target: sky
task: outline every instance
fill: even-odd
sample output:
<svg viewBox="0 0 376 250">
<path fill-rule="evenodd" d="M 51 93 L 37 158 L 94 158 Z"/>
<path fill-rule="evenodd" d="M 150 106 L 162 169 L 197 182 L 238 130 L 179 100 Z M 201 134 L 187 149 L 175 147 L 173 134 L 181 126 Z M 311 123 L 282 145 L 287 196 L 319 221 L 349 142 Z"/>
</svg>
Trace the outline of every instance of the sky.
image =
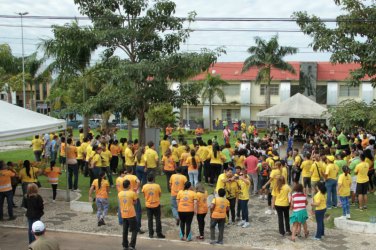
<svg viewBox="0 0 376 250">
<path fill-rule="evenodd" d="M 182 51 L 197 51 L 203 48 L 213 49 L 221 46 L 225 47 L 227 54 L 220 57 L 217 61 L 228 62 L 242 61 L 249 56 L 246 51 L 248 47 L 254 45 L 254 37 L 259 36 L 266 40 L 278 33 L 280 45 L 297 47 L 299 51 L 296 55 L 285 57 L 289 61 L 329 61 L 330 53 L 319 53 L 313 52 L 309 45 L 312 41 L 311 37 L 303 34 L 295 22 L 196 22 L 189 26 L 193 29 L 247 29 L 247 31 L 194 31 L 186 43 L 180 47 Z M 290 18 L 294 11 L 305 11 L 323 18 L 334 18 L 341 13 L 340 7 L 336 6 L 333 0 L 317 0 L 313 1 L 301 0 L 290 0 L 286 1 L 276 0 L 196 0 L 175 0 L 176 6 L 176 16 L 185 17 L 192 11 L 196 12 L 198 17 L 236 18 L 240 17 L 247 18 Z M 30 16 L 82 16 L 73 0 L 0 0 L 0 15 L 16 15 L 21 12 L 28 12 Z M 24 29 L 24 47 L 25 55 L 33 53 L 42 39 L 54 37 L 49 26 L 55 24 L 62 25 L 71 21 L 67 20 L 29 19 L 24 17 L 23 21 Z M 10 45 L 15 56 L 22 56 L 21 22 L 20 18 L 6 18 L 0 17 L 0 44 L 6 43 Z M 92 64 L 98 60 L 98 52 L 93 58 Z M 81 26 L 90 23 L 87 21 L 80 21 Z M 287 30 L 299 32 L 282 32 Z"/>
</svg>

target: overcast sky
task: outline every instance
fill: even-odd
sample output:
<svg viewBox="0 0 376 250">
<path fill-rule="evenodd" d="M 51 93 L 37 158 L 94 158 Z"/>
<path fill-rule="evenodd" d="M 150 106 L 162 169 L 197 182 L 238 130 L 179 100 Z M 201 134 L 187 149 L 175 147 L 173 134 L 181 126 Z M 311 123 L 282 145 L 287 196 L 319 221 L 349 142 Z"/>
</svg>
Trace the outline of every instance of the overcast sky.
<svg viewBox="0 0 376 250">
<path fill-rule="evenodd" d="M 281 45 L 299 47 L 299 54 L 285 58 L 291 61 L 328 61 L 330 54 L 326 53 L 313 53 L 309 46 L 311 38 L 299 32 L 281 32 L 285 30 L 300 30 L 294 22 L 195 22 L 190 28 L 207 29 L 224 29 L 273 30 L 273 32 L 237 31 L 197 31 L 192 33 L 187 43 L 181 49 L 194 51 L 204 47 L 212 49 L 219 46 L 226 46 L 227 54 L 220 57 L 218 61 L 243 61 L 248 56 L 246 50 L 250 46 L 254 44 L 254 37 L 259 36 L 267 40 L 278 32 Z M 342 12 L 339 7 L 335 5 L 333 0 L 317 0 L 313 1 L 301 0 L 290 0 L 286 1 L 276 0 L 189 0 L 175 0 L 177 7 L 176 16 L 185 17 L 190 11 L 197 11 L 197 17 L 235 17 L 258 18 L 289 18 L 294 11 L 304 11 L 324 18 L 334 18 Z M 13 15 L 17 12 L 29 12 L 29 15 L 38 16 L 81 16 L 73 0 L 0 0 L 0 15 Z M 43 27 L 53 24 L 64 24 L 70 20 L 46 20 L 24 19 L 24 35 L 25 55 L 32 53 L 42 38 L 52 37 L 51 29 Z M 12 19 L 0 18 L 0 43 L 9 43 L 15 56 L 21 56 L 21 36 L 20 19 Z M 93 62 L 97 61 L 97 56 L 93 57 Z M 89 22 L 79 21 L 83 25 Z"/>
</svg>

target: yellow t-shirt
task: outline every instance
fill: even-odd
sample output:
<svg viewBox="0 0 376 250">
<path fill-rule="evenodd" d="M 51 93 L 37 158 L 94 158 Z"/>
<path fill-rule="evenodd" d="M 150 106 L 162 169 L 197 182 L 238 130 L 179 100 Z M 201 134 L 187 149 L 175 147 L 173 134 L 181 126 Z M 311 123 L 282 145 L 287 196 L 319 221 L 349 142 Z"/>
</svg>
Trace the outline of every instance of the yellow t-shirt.
<svg viewBox="0 0 376 250">
<path fill-rule="evenodd" d="M 147 168 L 156 168 L 157 166 L 158 159 L 158 155 L 156 151 L 151 148 L 149 148 L 145 150 L 144 158 L 146 163 Z"/>
<path fill-rule="evenodd" d="M 22 182 L 36 182 L 37 180 L 38 179 L 34 178 L 37 174 L 39 170 L 38 168 L 34 167 L 30 167 L 30 172 L 29 170 L 30 177 L 28 176 L 26 172 L 26 168 L 22 168 L 19 172 L 19 176 Z"/>
<path fill-rule="evenodd" d="M 124 179 L 124 177 L 119 176 L 118 178 L 117 176 L 116 183 L 116 188 L 118 193 L 122 191 L 124 191 L 123 185 Z"/>
<path fill-rule="evenodd" d="M 282 167 L 282 175 L 284 178 L 286 183 L 288 183 L 288 179 L 287 181 L 288 175 L 288 171 L 286 167 Z"/>
<path fill-rule="evenodd" d="M 174 161 L 172 156 L 168 157 L 164 155 L 162 158 L 163 166 L 163 170 L 166 171 L 175 171 L 175 163 L 176 165 L 175 161 Z"/>
<path fill-rule="evenodd" d="M 91 156 L 92 158 L 94 154 L 93 153 L 93 149 L 91 145 L 89 143 L 86 147 L 84 152 L 86 153 L 86 159 L 85 159 L 88 163 Z M 84 147 L 84 145 L 81 145 L 81 147 Z"/>
<path fill-rule="evenodd" d="M 181 145 L 179 146 L 178 147 L 178 153 L 179 159 L 181 159 L 181 155 L 186 151 L 186 149 L 185 151 L 186 147 L 187 146 Z"/>
<path fill-rule="evenodd" d="M 322 210 L 327 208 L 326 203 L 326 195 L 324 195 L 320 192 L 317 192 L 314 197 L 314 199 L 313 197 L 314 203 L 318 204 L 318 206 L 316 206 L 316 210 Z"/>
<path fill-rule="evenodd" d="M 276 185 L 278 177 L 281 175 L 281 171 L 278 169 L 273 169 L 270 174 L 270 179 L 272 179 L 270 183 L 270 188 L 273 189 Z"/>
<path fill-rule="evenodd" d="M 206 214 L 208 211 L 207 199 L 208 195 L 206 191 L 204 192 L 206 193 L 196 192 L 197 204 L 197 214 Z"/>
<path fill-rule="evenodd" d="M 136 175 L 131 174 L 126 174 L 123 178 L 125 182 L 125 180 L 129 180 L 130 184 L 130 190 L 135 191 L 133 192 L 137 192 L 138 188 L 139 184 L 138 186 L 139 181 Z"/>
<path fill-rule="evenodd" d="M 134 155 L 132 151 L 129 147 L 127 147 L 124 152 L 125 160 L 126 160 L 125 163 L 126 166 L 133 166 L 135 161 L 134 159 Z"/>
<path fill-rule="evenodd" d="M 145 199 L 145 206 L 148 208 L 155 208 L 159 206 L 160 204 L 160 199 L 161 189 L 159 184 L 152 183 L 148 183 L 143 186 L 142 191 L 144 193 Z"/>
<path fill-rule="evenodd" d="M 103 166 L 102 159 L 101 155 L 97 153 L 94 152 L 96 151 L 91 151 L 95 154 L 92 157 L 92 165 L 95 165 L 95 167 L 101 167 Z"/>
<path fill-rule="evenodd" d="M 42 151 L 43 142 L 39 137 L 38 139 L 34 139 L 31 141 L 32 145 L 33 152 L 34 151 Z"/>
<path fill-rule="evenodd" d="M 109 186 L 109 185 L 108 181 L 103 179 L 101 182 L 101 186 L 99 189 L 99 186 L 98 179 L 95 179 L 92 184 L 92 186 L 94 186 L 95 191 L 96 195 L 96 199 L 97 198 L 107 199 L 108 197 L 108 193 L 107 189 Z"/>
<path fill-rule="evenodd" d="M 208 158 L 210 158 L 210 164 L 218 164 L 222 165 L 222 164 L 225 160 L 225 156 L 221 153 L 223 152 L 218 151 L 216 156 L 218 157 L 216 157 L 214 156 L 214 152 L 212 151 L 210 151 Z"/>
<path fill-rule="evenodd" d="M 177 195 L 176 199 L 178 202 L 178 212 L 193 212 L 194 210 L 194 201 L 197 200 L 197 197 L 195 192 L 191 190 L 181 190 Z"/>
<path fill-rule="evenodd" d="M 179 152 L 177 147 L 172 147 L 172 158 L 174 161 L 175 162 L 179 162 L 179 157 L 180 159 L 179 155 Z"/>
<path fill-rule="evenodd" d="M 211 218 L 218 219 L 222 219 L 226 218 L 226 213 L 227 209 L 230 205 L 229 201 L 226 198 L 222 197 L 217 197 L 212 200 L 212 204 L 216 205 L 215 206 L 212 215 L 211 213 Z"/>
<path fill-rule="evenodd" d="M 338 166 L 333 163 L 331 163 L 327 165 L 325 173 L 326 174 L 328 179 L 332 179 L 336 180 L 337 178 L 338 170 Z"/>
<path fill-rule="evenodd" d="M 239 194 L 238 199 L 241 200 L 249 200 L 250 197 L 249 194 L 250 181 L 248 184 L 244 181 L 242 180 L 238 180 L 239 190 Z M 248 182 L 249 180 L 247 176 Z"/>
<path fill-rule="evenodd" d="M 77 147 L 77 160 L 83 160 L 83 150 L 82 146 L 78 146 L 80 147 Z"/>
<path fill-rule="evenodd" d="M 239 167 L 238 166 L 242 168 L 243 170 L 244 166 L 244 163 L 245 159 L 246 159 L 244 155 L 242 155 L 238 157 L 237 158 L 235 162 L 235 167 Z"/>
<path fill-rule="evenodd" d="M 161 140 L 160 144 L 161 148 L 161 155 L 164 155 L 167 150 L 170 146 L 170 142 L 167 140 Z"/>
<path fill-rule="evenodd" d="M 138 198 L 136 193 L 130 190 L 126 191 L 121 191 L 118 195 L 120 205 L 120 209 L 122 218 L 132 218 L 136 216 L 134 203 Z"/>
<path fill-rule="evenodd" d="M 136 157 L 135 155 L 136 164 L 137 166 L 141 166 L 144 167 L 146 163 L 145 160 L 145 156 L 143 153 L 140 158 L 140 162 L 139 160 L 136 154 Z"/>
<path fill-rule="evenodd" d="M 187 158 L 190 157 L 190 153 L 186 152 L 183 152 L 180 156 L 180 166 L 187 166 Z"/>
<path fill-rule="evenodd" d="M 65 147 L 66 149 L 66 143 L 61 143 L 60 148 L 60 155 L 61 157 L 65 157 L 66 156 L 66 152 Z"/>
<path fill-rule="evenodd" d="M 346 197 L 350 196 L 350 188 L 352 181 L 351 176 L 349 173 L 347 176 L 343 173 L 339 176 L 338 181 L 338 190 L 339 196 Z"/>
<path fill-rule="evenodd" d="M 80 133 L 79 136 L 79 140 L 82 144 L 84 138 L 84 134 L 82 133 Z"/>
<path fill-rule="evenodd" d="M 184 189 L 184 186 L 187 181 L 187 179 L 184 175 L 180 174 L 173 174 L 170 179 L 171 192 L 171 196 L 175 196 L 179 193 L 178 192 Z"/>
<path fill-rule="evenodd" d="M 311 177 L 311 172 L 310 174 L 311 167 L 313 163 L 313 161 L 311 160 L 304 160 L 302 163 L 300 168 L 302 169 L 302 177 Z"/>
<path fill-rule="evenodd" d="M 234 180 L 235 181 L 226 182 L 225 186 L 226 194 L 226 198 L 231 199 L 236 198 L 238 196 L 239 190 L 238 181 Z"/>
<path fill-rule="evenodd" d="M 294 160 L 294 164 L 295 166 L 299 166 L 301 163 L 302 159 L 300 155 L 296 155 L 298 156 L 295 156 Z"/>
<path fill-rule="evenodd" d="M 311 166 L 310 170 L 311 174 L 311 181 L 312 181 L 316 182 L 320 180 L 320 175 L 323 179 L 324 171 L 322 166 L 322 162 L 316 162 L 315 160 Z"/>
<path fill-rule="evenodd" d="M 216 187 L 216 191 L 217 193 L 220 188 L 225 188 L 225 182 L 227 178 L 225 173 L 223 173 L 219 175 L 217 180 Z"/>
<path fill-rule="evenodd" d="M 203 161 L 207 160 L 210 152 L 207 147 L 203 146 L 200 146 L 199 149 L 198 149 L 196 154 L 199 156 L 202 161 Z"/>
<path fill-rule="evenodd" d="M 109 167 L 110 165 L 110 161 L 112 157 L 112 153 L 108 150 L 104 151 L 102 151 L 101 154 L 103 167 Z"/>
<path fill-rule="evenodd" d="M 368 163 L 364 162 L 360 162 L 355 168 L 354 172 L 357 173 L 357 183 L 365 183 L 369 181 L 368 173 L 369 169 L 369 167 Z"/>
<path fill-rule="evenodd" d="M 275 205 L 278 206 L 289 206 L 289 194 L 291 191 L 291 187 L 290 189 L 289 185 L 285 184 L 286 185 L 282 186 L 281 190 L 279 192 L 276 188 L 276 192 Z"/>
</svg>

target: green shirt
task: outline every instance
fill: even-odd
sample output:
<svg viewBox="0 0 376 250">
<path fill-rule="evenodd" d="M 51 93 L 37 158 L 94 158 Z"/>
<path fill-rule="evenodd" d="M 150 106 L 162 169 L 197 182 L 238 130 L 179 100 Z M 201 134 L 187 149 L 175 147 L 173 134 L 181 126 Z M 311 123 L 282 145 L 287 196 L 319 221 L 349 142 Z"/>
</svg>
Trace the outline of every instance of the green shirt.
<svg viewBox="0 0 376 250">
<path fill-rule="evenodd" d="M 333 162 L 338 166 L 339 169 L 338 174 L 338 175 L 342 174 L 343 173 L 342 168 L 342 167 L 347 165 L 347 162 L 344 160 L 337 160 Z"/>
<path fill-rule="evenodd" d="M 351 176 L 355 176 L 354 170 L 355 170 L 356 165 L 358 165 L 361 161 L 359 157 L 357 157 L 353 159 L 349 166 L 349 167 L 351 171 Z"/>
<path fill-rule="evenodd" d="M 339 140 L 341 146 L 348 145 L 348 141 L 346 136 L 342 133 L 337 137 L 337 140 Z"/>
<path fill-rule="evenodd" d="M 230 150 L 227 148 L 226 148 L 222 150 L 222 152 L 225 157 L 226 158 L 225 163 L 231 162 L 231 157 Z"/>
</svg>

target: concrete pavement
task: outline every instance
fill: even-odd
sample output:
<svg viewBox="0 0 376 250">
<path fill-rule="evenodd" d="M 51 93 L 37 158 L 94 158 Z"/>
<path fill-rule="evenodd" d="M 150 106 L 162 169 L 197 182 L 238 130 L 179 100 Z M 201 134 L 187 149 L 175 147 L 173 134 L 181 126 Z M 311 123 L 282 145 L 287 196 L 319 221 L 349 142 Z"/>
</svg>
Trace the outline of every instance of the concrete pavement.
<svg viewBox="0 0 376 250">
<path fill-rule="evenodd" d="M 121 250 L 122 248 L 121 241 L 122 243 L 122 238 L 117 236 L 108 236 L 89 234 L 70 233 L 47 231 L 46 236 L 55 238 L 58 241 L 62 250 L 88 250 L 86 249 L 95 250 Z M 242 248 L 238 247 L 222 246 L 212 246 L 206 243 L 184 242 L 165 240 L 138 238 L 136 248 L 142 250 L 153 250 L 160 249 L 169 250 L 182 249 L 186 250 L 197 249 L 241 249 L 252 249 L 249 247 Z M 27 249 L 27 229 L 8 228 L 0 227 L 0 250 L 16 250 Z"/>
</svg>

